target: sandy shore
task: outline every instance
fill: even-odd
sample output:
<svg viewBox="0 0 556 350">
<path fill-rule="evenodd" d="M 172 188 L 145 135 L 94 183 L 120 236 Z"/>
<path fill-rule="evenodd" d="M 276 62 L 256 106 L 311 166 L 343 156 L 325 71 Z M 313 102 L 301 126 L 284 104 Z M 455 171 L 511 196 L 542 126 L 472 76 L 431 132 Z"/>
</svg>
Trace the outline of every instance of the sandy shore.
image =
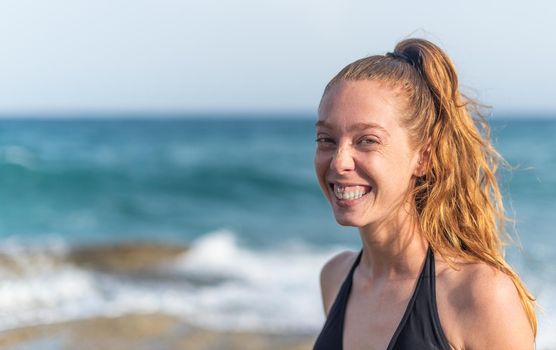
<svg viewBox="0 0 556 350">
<path fill-rule="evenodd" d="M 48 350 L 52 349 L 67 350 L 77 350 L 100 349 L 104 350 L 141 349 L 152 349 L 156 350 L 171 349 L 218 350 L 279 350 L 310 350 L 316 337 L 307 335 L 283 335 L 249 332 L 212 331 L 192 326 L 174 317 L 158 314 L 150 315 L 130 315 L 113 318 L 98 318 L 47 325 L 29 327 L 7 331 L 0 333 L 0 348 L 7 350 Z"/>
</svg>

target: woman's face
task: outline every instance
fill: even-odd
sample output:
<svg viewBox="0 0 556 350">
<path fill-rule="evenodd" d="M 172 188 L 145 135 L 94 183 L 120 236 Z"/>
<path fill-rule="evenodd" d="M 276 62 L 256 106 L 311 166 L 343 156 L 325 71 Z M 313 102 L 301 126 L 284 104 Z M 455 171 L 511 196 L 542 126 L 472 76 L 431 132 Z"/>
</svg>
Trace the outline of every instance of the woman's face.
<svg viewBox="0 0 556 350">
<path fill-rule="evenodd" d="M 395 214 L 399 213 L 398 209 L 403 205 L 407 208 L 406 194 L 414 179 L 419 173 L 419 154 L 411 148 L 407 130 L 399 125 L 403 101 L 393 89 L 377 81 L 364 80 L 362 81 L 340 81 L 329 90 L 322 101 L 316 126 L 317 146 L 315 157 L 315 169 L 322 191 L 330 202 L 337 222 L 342 225 L 360 227 L 385 222 Z"/>
</svg>

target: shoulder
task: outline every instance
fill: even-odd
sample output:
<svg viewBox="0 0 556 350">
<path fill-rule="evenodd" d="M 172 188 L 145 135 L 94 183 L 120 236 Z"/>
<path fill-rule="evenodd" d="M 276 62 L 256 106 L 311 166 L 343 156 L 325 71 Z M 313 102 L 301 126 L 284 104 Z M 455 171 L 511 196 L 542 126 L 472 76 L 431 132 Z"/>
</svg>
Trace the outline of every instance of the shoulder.
<svg viewBox="0 0 556 350">
<path fill-rule="evenodd" d="M 468 349 L 534 349 L 534 337 L 517 289 L 511 277 L 505 273 L 483 262 L 474 263 L 457 263 L 456 270 L 445 265 L 438 273 L 438 284 L 445 290 L 439 293 L 446 296 L 445 303 L 450 311 L 446 315 L 463 348 Z"/>
<path fill-rule="evenodd" d="M 331 308 L 343 282 L 355 260 L 359 252 L 347 251 L 343 251 L 330 258 L 323 266 L 320 273 L 320 282 L 323 304 L 325 313 L 327 316 Z"/>
</svg>

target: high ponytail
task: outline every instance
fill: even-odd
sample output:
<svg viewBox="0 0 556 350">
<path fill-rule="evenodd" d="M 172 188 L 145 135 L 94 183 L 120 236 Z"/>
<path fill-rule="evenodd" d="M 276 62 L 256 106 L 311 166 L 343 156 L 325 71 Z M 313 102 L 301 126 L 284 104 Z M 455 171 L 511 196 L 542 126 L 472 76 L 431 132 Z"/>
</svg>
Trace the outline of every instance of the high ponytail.
<svg viewBox="0 0 556 350">
<path fill-rule="evenodd" d="M 449 57 L 435 44 L 423 39 L 407 39 L 397 44 L 393 53 L 367 57 L 356 61 L 347 66 L 332 79 L 325 89 L 324 95 L 339 80 L 377 80 L 403 90 L 407 103 L 401 124 L 408 129 L 412 145 L 416 148 L 429 147 L 425 174 L 418 179 L 411 194 L 414 200 L 421 232 L 432 248 L 449 262 L 457 258 L 469 261 L 482 261 L 508 275 L 515 285 L 534 334 L 538 333 L 535 311 L 535 300 L 514 270 L 508 265 L 503 256 L 503 239 L 510 238 L 506 230 L 507 218 L 505 214 L 501 194 L 496 177 L 497 167 L 506 163 L 491 144 L 488 124 L 478 111 L 479 104 L 460 93 L 455 67 Z"/>
</svg>

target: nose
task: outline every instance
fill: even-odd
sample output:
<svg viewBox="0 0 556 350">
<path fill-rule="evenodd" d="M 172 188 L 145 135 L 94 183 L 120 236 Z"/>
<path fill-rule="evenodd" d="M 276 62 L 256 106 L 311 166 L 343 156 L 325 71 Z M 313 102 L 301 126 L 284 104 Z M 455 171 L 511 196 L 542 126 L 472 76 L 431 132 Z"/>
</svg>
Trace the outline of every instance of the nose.
<svg viewBox="0 0 556 350">
<path fill-rule="evenodd" d="M 338 173 L 342 173 L 348 171 L 354 170 L 355 162 L 350 150 L 347 146 L 343 146 L 338 148 L 332 159 L 331 164 L 331 169 Z"/>
</svg>

